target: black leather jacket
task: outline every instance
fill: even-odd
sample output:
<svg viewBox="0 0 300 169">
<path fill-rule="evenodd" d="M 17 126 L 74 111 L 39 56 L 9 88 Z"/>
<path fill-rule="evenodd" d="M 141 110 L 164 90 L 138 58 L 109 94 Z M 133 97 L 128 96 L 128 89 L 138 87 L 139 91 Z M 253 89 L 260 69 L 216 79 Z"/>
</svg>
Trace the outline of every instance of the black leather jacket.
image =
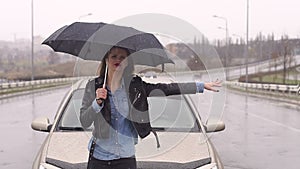
<svg viewBox="0 0 300 169">
<path fill-rule="evenodd" d="M 162 95 L 169 96 L 167 95 L 187 94 L 191 94 L 196 93 L 196 83 L 174 83 L 166 84 L 160 83 L 156 84 L 152 84 L 144 82 L 140 77 L 136 76 L 135 77 L 131 76 L 130 78 L 125 78 L 125 85 L 129 100 L 129 115 L 128 119 L 131 121 L 139 136 L 143 138 L 149 135 L 152 130 L 151 125 L 149 121 L 149 115 L 147 97 L 152 96 Z M 111 118 L 110 103 L 108 98 L 104 102 L 104 106 L 101 111 L 101 113 L 96 113 L 92 107 L 92 103 L 95 99 L 95 86 L 103 87 L 103 78 L 99 77 L 89 81 L 86 86 L 81 108 L 80 111 L 80 119 L 81 123 L 84 128 L 89 128 L 94 122 L 94 126 L 93 135 L 97 138 L 107 138 L 109 135 L 109 131 Z"/>
</svg>

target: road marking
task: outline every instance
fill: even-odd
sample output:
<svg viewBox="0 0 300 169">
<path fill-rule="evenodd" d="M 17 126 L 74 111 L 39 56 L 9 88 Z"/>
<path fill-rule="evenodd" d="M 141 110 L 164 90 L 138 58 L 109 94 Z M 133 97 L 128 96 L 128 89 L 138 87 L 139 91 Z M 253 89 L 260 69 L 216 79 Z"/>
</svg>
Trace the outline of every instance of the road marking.
<svg viewBox="0 0 300 169">
<path fill-rule="evenodd" d="M 279 122 L 265 118 L 261 116 L 257 115 L 253 113 L 248 113 L 248 114 L 260 119 L 273 123 L 276 125 L 278 125 L 286 128 L 293 131 L 300 133 L 300 129 L 295 128 L 290 126 L 285 125 Z"/>
</svg>

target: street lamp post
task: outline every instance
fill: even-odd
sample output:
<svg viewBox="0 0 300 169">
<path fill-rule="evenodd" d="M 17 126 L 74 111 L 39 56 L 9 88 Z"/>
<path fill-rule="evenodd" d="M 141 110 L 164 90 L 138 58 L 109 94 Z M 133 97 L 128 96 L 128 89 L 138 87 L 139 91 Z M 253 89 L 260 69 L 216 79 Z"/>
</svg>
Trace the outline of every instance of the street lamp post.
<svg viewBox="0 0 300 169">
<path fill-rule="evenodd" d="M 31 3 L 31 79 L 33 82 L 34 78 L 34 59 L 33 61 L 34 57 L 34 0 L 32 0 Z"/>
<path fill-rule="evenodd" d="M 91 16 L 92 14 L 93 13 L 88 13 L 83 15 L 82 15 L 78 17 L 78 21 L 79 21 L 84 17 Z"/>
<path fill-rule="evenodd" d="M 225 55 L 225 59 L 224 63 L 225 69 L 226 79 L 227 81 L 227 63 L 228 47 L 228 25 L 227 18 L 221 16 L 213 15 L 213 17 L 221 19 L 225 21 L 225 34 L 226 32 L 225 41 L 226 48 Z M 222 27 L 217 27 L 220 29 L 222 29 Z"/>
<path fill-rule="evenodd" d="M 246 27 L 246 48 L 247 46 L 246 53 L 247 51 L 246 60 L 246 72 L 245 83 L 248 83 L 248 65 L 249 49 L 249 39 L 248 41 L 249 33 L 249 0 L 247 0 L 247 12 Z M 246 84 L 246 90 L 248 89 Z"/>
</svg>

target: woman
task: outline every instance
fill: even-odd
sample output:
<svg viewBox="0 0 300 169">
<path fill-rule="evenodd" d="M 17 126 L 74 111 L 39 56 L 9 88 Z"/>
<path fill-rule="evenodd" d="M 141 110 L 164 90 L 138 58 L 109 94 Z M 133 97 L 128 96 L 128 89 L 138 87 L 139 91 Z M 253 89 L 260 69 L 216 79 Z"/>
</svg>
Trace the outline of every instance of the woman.
<svg viewBox="0 0 300 169">
<path fill-rule="evenodd" d="M 103 58 L 100 68 L 100 76 L 92 80 L 87 83 L 80 113 L 80 120 L 84 129 L 94 125 L 93 134 L 89 144 L 89 152 L 88 169 L 93 169 L 97 168 L 106 169 L 136 169 L 135 149 L 134 145 L 137 144 L 137 139 L 139 135 L 143 139 L 151 133 L 157 134 L 152 130 L 149 119 L 147 98 L 154 89 L 160 89 L 166 96 L 184 93 L 189 94 L 199 92 L 203 92 L 204 88 L 208 90 L 217 91 L 212 87 L 220 86 L 220 82 L 204 83 L 177 83 L 165 84 L 161 83 L 155 84 L 145 83 L 139 76 L 133 76 L 133 66 L 132 61 L 128 57 L 130 53 L 127 49 L 118 47 L 113 47 Z M 104 85 L 105 74 L 105 67 L 108 67 L 106 83 Z"/>
</svg>

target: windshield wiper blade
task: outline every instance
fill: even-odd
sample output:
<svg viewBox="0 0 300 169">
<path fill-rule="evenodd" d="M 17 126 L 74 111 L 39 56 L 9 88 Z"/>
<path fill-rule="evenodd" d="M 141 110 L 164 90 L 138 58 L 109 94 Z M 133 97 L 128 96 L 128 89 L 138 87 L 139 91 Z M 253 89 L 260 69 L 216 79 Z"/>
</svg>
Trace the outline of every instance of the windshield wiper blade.
<svg viewBox="0 0 300 169">
<path fill-rule="evenodd" d="M 162 127 L 153 127 L 152 130 L 155 131 L 165 131 L 166 129 Z"/>
<path fill-rule="evenodd" d="M 59 130 L 63 130 L 74 131 L 84 131 L 84 128 L 80 127 L 69 127 L 61 126 L 60 125 Z"/>
</svg>

